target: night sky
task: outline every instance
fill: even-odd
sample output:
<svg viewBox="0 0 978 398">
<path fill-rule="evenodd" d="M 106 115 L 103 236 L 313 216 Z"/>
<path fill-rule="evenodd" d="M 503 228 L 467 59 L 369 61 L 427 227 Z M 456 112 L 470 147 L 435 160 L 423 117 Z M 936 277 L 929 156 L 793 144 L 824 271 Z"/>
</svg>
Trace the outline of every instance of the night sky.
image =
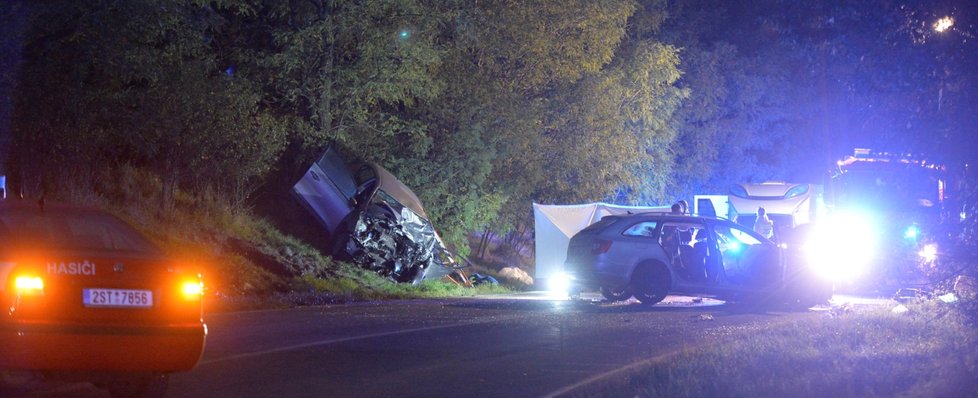
<svg viewBox="0 0 978 398">
<path fill-rule="evenodd" d="M 800 138 L 811 138 L 813 153 L 829 159 L 849 154 L 854 147 L 921 154 L 951 164 L 975 162 L 978 145 L 978 106 L 976 77 L 978 73 L 977 2 L 958 1 L 942 2 L 910 2 L 888 1 L 833 2 L 753 1 L 731 6 L 728 23 L 716 27 L 713 39 L 733 41 L 742 52 L 757 54 L 785 71 L 791 82 L 793 129 Z"/>
</svg>

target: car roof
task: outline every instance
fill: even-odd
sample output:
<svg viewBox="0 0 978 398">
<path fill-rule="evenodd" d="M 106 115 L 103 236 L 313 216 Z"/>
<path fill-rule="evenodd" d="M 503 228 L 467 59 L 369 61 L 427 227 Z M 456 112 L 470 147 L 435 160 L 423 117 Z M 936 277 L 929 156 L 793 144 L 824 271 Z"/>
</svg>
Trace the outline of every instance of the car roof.
<svg viewBox="0 0 978 398">
<path fill-rule="evenodd" d="M 428 216 L 419 199 L 414 192 L 399 180 L 391 173 L 378 164 L 369 163 L 375 169 L 379 182 L 378 187 L 403 205 L 416 213 L 423 218 L 428 219 Z"/>
<path fill-rule="evenodd" d="M 629 221 L 651 220 L 673 222 L 699 222 L 725 225 L 728 227 L 736 227 L 757 238 L 770 242 L 770 240 L 761 236 L 748 227 L 726 218 L 692 214 L 676 214 L 669 212 L 663 212 L 654 211 L 620 215 L 610 215 L 606 216 L 601 220 L 612 218 L 616 220 Z"/>
<path fill-rule="evenodd" d="M 60 250 L 121 250 L 126 252 L 147 254 L 155 256 L 162 254 L 160 248 L 150 241 L 130 224 L 109 212 L 95 207 L 69 204 L 44 200 L 6 199 L 0 201 L 0 238 L 0 245 L 6 250 L 25 242 L 46 245 L 54 244 L 53 249 Z M 110 227 L 101 229 L 106 233 L 129 235 L 125 248 L 102 246 L 80 248 L 69 245 L 62 246 L 65 242 L 74 241 L 77 236 L 69 226 L 51 224 L 46 226 L 30 226 L 32 221 L 23 221 L 37 218 L 46 218 L 54 220 L 64 220 L 70 224 L 80 222 L 109 223 Z M 12 237 L 4 235 L 12 232 L 11 228 L 23 228 L 32 229 L 34 233 L 17 232 Z M 36 233 L 46 229 L 48 232 Z"/>
<path fill-rule="evenodd" d="M 650 212 L 645 212 L 616 215 L 609 215 L 604 217 L 613 217 L 625 219 L 640 218 L 654 218 L 666 221 L 711 221 L 732 222 L 725 218 L 694 214 L 677 214 L 666 211 L 648 211 Z"/>
</svg>

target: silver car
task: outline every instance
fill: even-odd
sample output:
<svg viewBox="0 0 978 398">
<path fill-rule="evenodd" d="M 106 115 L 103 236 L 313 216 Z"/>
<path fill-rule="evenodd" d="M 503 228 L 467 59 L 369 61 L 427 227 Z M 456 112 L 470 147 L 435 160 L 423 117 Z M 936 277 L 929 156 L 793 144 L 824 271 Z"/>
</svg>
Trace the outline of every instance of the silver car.
<svg viewBox="0 0 978 398">
<path fill-rule="evenodd" d="M 311 165 L 304 175 L 293 187 L 293 193 L 323 227 L 323 239 L 331 243 L 330 255 L 338 260 L 349 261 L 382 274 L 397 282 L 419 283 L 426 278 L 437 279 L 447 274 L 455 264 L 433 226 L 420 200 L 415 193 L 384 168 L 376 164 L 357 160 L 347 161 L 334 147 L 328 147 L 321 157 Z"/>
<path fill-rule="evenodd" d="M 633 296 L 644 304 L 654 304 L 664 299 L 667 294 L 674 293 L 715 297 L 727 300 L 755 300 L 759 302 L 801 304 L 806 308 L 828 300 L 832 292 L 831 281 L 818 278 L 800 254 L 786 249 L 742 226 L 724 219 L 667 213 L 640 213 L 620 216 L 607 216 L 578 233 L 570 241 L 564 270 L 578 290 L 599 289 L 606 299 L 613 301 L 626 300 Z"/>
</svg>

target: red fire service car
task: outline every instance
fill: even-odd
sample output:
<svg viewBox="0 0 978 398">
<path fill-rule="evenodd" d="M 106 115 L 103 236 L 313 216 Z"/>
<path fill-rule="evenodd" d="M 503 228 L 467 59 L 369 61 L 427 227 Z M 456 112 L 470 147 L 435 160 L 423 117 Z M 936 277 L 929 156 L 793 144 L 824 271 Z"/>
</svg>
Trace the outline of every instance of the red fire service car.
<svg viewBox="0 0 978 398">
<path fill-rule="evenodd" d="M 66 378 L 88 380 L 106 389 L 114 396 L 162 396 L 167 388 L 168 373 L 192 369 L 200 359 L 205 344 L 206 326 L 202 320 L 202 283 L 200 275 L 165 257 L 158 248 L 121 220 L 100 210 L 24 200 L 0 200 L 0 299 L 3 311 L 0 315 L 0 372 L 36 373 L 48 378 Z"/>
</svg>

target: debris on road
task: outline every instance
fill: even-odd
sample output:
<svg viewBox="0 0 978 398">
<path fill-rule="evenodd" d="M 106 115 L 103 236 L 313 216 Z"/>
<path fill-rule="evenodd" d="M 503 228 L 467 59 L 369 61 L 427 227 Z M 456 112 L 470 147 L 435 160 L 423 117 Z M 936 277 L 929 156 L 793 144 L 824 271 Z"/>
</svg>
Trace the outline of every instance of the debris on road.
<svg viewBox="0 0 978 398">
<path fill-rule="evenodd" d="M 715 321 L 714 317 L 710 314 L 701 314 L 693 317 L 695 321 Z"/>
</svg>

